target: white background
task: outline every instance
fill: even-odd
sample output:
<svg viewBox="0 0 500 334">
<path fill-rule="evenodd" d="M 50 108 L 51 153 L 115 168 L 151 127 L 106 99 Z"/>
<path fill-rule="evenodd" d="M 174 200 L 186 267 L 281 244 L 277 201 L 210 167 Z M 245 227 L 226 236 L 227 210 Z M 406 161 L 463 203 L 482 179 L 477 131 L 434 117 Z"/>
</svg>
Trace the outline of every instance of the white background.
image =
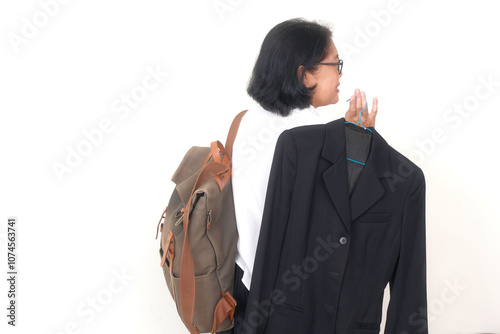
<svg viewBox="0 0 500 334">
<path fill-rule="evenodd" d="M 167 289 L 159 263 L 156 225 L 173 189 L 170 178 L 186 150 L 193 145 L 204 146 L 215 139 L 224 140 L 231 120 L 236 113 L 254 105 L 246 93 L 246 86 L 263 38 L 274 25 L 293 17 L 320 20 L 333 26 L 333 39 L 345 62 L 338 104 L 320 110 L 327 121 L 342 117 L 348 106 L 346 102 L 356 87 L 366 91 L 371 105 L 372 96 L 380 97 L 377 129 L 392 146 L 417 163 L 425 172 L 427 187 L 428 296 L 431 333 L 500 333 L 500 247 L 498 155 L 500 86 L 498 2 L 489 0 L 459 1 L 402 0 L 398 1 L 282 1 L 244 0 L 163 1 L 155 0 L 74 1 L 25 0 L 0 3 L 0 90 L 0 205 L 1 277 L 6 277 L 6 247 L 7 217 L 17 216 L 18 297 L 17 328 L 7 326 L 7 280 L 0 279 L 1 328 L 9 333 L 186 333 Z M 88 154 L 58 177 L 53 164 L 67 165 L 68 152 L 79 148 Z M 165 72 L 153 90 L 140 90 L 149 70 Z M 84 133 L 95 130 L 107 118 L 110 128 L 90 145 Z M 124 94 L 144 97 L 125 113 Z M 214 8 L 217 3 L 228 6 L 223 12 Z M 495 84 L 488 87 L 482 82 L 489 80 Z"/>
</svg>

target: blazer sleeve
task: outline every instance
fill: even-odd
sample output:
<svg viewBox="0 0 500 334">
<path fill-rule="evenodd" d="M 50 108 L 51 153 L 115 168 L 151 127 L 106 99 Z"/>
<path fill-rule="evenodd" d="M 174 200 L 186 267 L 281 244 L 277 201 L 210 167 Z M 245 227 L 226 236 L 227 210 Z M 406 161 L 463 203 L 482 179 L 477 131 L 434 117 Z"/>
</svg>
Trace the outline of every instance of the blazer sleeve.
<svg viewBox="0 0 500 334">
<path fill-rule="evenodd" d="M 280 298 L 279 291 L 274 290 L 279 268 L 283 242 L 288 222 L 292 192 L 295 178 L 297 154 L 293 137 L 289 131 L 285 130 L 279 137 L 276 145 L 267 189 L 262 221 L 256 253 L 248 299 L 245 314 L 245 319 L 242 327 L 243 333 L 248 334 L 263 333 L 269 316 L 271 312 L 272 301 Z"/>
<path fill-rule="evenodd" d="M 406 200 L 403 213 L 401 232 L 400 254 L 395 270 L 390 281 L 390 296 L 385 329 L 386 334 L 406 333 L 411 334 L 428 334 L 426 286 L 426 252 L 425 219 L 425 179 L 421 170 L 416 167 L 416 174 Z"/>
</svg>

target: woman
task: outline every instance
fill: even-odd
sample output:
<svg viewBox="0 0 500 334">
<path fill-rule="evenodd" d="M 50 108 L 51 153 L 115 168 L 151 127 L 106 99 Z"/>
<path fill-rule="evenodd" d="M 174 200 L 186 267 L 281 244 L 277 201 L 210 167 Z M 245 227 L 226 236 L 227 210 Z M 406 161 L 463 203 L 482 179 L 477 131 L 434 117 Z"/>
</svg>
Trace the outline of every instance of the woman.
<svg viewBox="0 0 500 334">
<path fill-rule="evenodd" d="M 278 24 L 267 35 L 263 42 L 248 88 L 248 93 L 259 105 L 249 110 L 243 118 L 235 141 L 232 159 L 233 165 L 232 185 L 237 225 L 239 236 L 236 260 L 235 287 L 234 293 L 238 304 L 235 314 L 235 324 L 234 333 L 239 334 L 244 316 L 264 206 L 265 198 L 274 151 L 277 139 L 284 130 L 300 126 L 324 123 L 315 108 L 337 103 L 339 99 L 339 87 L 342 74 L 342 61 L 331 38 L 332 33 L 328 27 L 301 19 L 293 19 Z M 361 115 L 361 123 L 366 127 L 374 127 L 377 110 L 377 98 L 373 98 L 373 112 L 368 112 L 365 94 L 357 89 L 350 99 L 349 109 L 345 116 L 346 120 L 355 123 L 359 122 L 359 113 L 364 109 Z"/>
</svg>

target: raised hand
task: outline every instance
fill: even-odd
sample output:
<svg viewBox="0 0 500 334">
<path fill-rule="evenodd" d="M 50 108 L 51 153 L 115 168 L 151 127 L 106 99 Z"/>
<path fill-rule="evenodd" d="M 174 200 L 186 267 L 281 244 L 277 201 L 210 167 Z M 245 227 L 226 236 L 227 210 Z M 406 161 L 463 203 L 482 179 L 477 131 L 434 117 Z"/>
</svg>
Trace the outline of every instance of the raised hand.
<svg viewBox="0 0 500 334">
<path fill-rule="evenodd" d="M 359 126 L 364 127 L 375 127 L 375 121 L 378 110 L 378 98 L 376 97 L 373 98 L 373 108 L 371 112 L 368 111 L 365 92 L 359 90 L 359 88 L 355 90 L 353 97 L 351 95 L 350 101 L 349 108 L 345 115 L 346 121 L 354 123 Z M 360 123 L 359 116 L 361 111 L 361 121 Z"/>
</svg>

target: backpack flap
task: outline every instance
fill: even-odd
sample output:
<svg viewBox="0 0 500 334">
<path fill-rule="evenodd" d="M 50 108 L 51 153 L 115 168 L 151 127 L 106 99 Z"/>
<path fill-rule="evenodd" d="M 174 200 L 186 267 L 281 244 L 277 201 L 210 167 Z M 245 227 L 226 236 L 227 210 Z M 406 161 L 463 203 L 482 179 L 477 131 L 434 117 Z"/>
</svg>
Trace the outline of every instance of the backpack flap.
<svg viewBox="0 0 500 334">
<path fill-rule="evenodd" d="M 183 159 L 176 170 L 171 179 L 176 185 L 184 181 L 195 174 L 197 175 L 199 171 L 202 167 L 207 156 L 211 151 L 211 147 L 204 147 L 192 146 L 188 151 L 183 158 Z M 194 184 L 194 180 L 191 186 L 191 189 Z"/>
</svg>

